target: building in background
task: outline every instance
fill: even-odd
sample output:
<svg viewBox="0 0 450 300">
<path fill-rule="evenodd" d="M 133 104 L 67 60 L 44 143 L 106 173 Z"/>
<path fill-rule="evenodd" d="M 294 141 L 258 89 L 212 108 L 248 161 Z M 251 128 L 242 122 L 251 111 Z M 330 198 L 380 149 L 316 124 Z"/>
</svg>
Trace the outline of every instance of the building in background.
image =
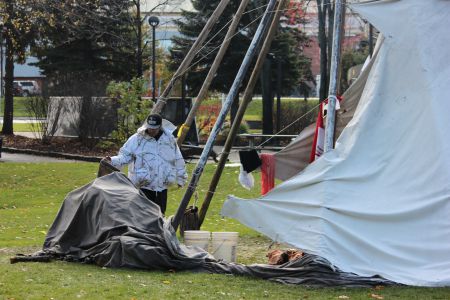
<svg viewBox="0 0 450 300">
<path fill-rule="evenodd" d="M 153 15 L 158 17 L 160 21 L 159 25 L 156 28 L 156 39 L 160 47 L 167 49 L 171 46 L 171 38 L 180 34 L 174 20 L 182 18 L 181 14 L 183 10 L 192 11 L 194 9 L 190 0 L 148 0 L 142 2 L 142 14 L 147 18 Z"/>
</svg>

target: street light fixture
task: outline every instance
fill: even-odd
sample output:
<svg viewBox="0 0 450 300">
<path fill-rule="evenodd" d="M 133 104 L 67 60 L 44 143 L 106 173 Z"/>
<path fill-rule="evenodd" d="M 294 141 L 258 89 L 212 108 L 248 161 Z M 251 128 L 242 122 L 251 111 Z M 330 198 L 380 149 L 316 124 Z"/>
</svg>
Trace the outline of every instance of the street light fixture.
<svg viewBox="0 0 450 300">
<path fill-rule="evenodd" d="M 149 25 L 152 27 L 152 99 L 155 103 L 156 101 L 156 87 L 155 83 L 156 69 L 156 58 L 155 54 L 156 42 L 155 32 L 156 28 L 159 24 L 159 18 L 155 16 L 150 16 L 148 20 Z"/>
</svg>

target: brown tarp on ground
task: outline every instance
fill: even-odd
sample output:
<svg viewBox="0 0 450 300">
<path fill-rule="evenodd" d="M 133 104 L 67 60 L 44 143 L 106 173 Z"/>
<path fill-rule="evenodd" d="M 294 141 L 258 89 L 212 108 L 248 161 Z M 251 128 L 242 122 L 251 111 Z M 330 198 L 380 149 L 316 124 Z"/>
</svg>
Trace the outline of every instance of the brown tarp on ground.
<svg viewBox="0 0 450 300">
<path fill-rule="evenodd" d="M 370 286 L 393 283 L 378 277 L 360 277 L 354 274 L 342 272 L 324 259 L 314 255 L 305 255 L 300 259 L 277 266 L 262 264 L 246 265 L 217 261 L 208 253 L 199 248 L 185 246 L 179 242 L 168 220 L 163 217 L 158 206 L 146 198 L 129 180 L 125 175 L 119 172 L 115 172 L 96 179 L 90 183 L 69 193 L 63 203 L 46 237 L 42 251 L 34 254 L 34 256 L 49 256 L 53 258 L 96 264 L 103 267 L 117 268 L 122 267 L 152 270 L 188 270 L 200 272 L 253 276 L 283 283 L 302 284 L 313 286 Z"/>
</svg>

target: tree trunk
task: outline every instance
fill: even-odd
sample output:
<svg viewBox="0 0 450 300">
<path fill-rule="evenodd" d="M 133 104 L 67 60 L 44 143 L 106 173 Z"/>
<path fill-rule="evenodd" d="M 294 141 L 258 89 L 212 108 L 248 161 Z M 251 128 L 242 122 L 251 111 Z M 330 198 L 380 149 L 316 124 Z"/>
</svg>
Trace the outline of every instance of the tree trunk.
<svg viewBox="0 0 450 300">
<path fill-rule="evenodd" d="M 272 60 L 268 57 L 264 62 L 263 66 L 263 70 L 261 74 L 262 98 L 262 102 L 263 126 L 262 130 L 263 134 L 273 134 L 273 94 L 271 72 L 271 66 Z"/>
<path fill-rule="evenodd" d="M 1 133 L 7 135 L 13 135 L 13 91 L 14 69 L 14 56 L 13 43 L 10 36 L 7 32 L 5 36 L 6 45 L 6 49 L 5 53 L 6 57 L 5 66 L 5 95 L 4 112 L 3 125 Z M 13 16 L 13 6 L 10 0 L 9 2 L 8 0 L 7 5 L 8 14 Z M 8 29 L 8 25 L 9 19 L 5 25 Z"/>
<path fill-rule="evenodd" d="M 237 112 L 239 108 L 239 94 L 237 94 L 231 106 L 230 111 L 230 128 L 232 123 L 233 123 L 236 116 Z"/>
<path fill-rule="evenodd" d="M 327 80 L 327 94 L 329 91 L 328 92 L 329 83 L 330 71 L 332 50 L 334 31 L 334 5 L 330 0 L 326 0 L 327 22 L 328 20 L 327 31 L 328 31 L 327 36 Z"/>
<path fill-rule="evenodd" d="M 137 77 L 140 78 L 143 76 L 143 60 L 142 55 L 143 57 L 142 42 L 142 23 L 140 13 L 140 1 L 137 1 L 136 6 L 136 17 L 137 37 L 137 55 L 136 60 Z"/>
<path fill-rule="evenodd" d="M 325 31 L 326 29 L 326 8 L 322 7 L 322 0 L 317 0 L 319 28 L 318 29 L 318 41 L 320 49 L 320 76 L 319 99 L 320 101 L 324 100 L 328 94 L 328 74 L 327 76 L 328 71 L 327 46 L 327 40 Z"/>
</svg>

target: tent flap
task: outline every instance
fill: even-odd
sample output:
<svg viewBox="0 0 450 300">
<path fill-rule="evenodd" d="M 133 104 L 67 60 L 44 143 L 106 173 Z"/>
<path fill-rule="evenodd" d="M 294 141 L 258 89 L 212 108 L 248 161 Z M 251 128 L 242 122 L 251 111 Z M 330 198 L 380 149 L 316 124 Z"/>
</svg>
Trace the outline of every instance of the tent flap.
<svg viewBox="0 0 450 300">
<path fill-rule="evenodd" d="M 381 31 L 385 38 L 371 69 L 354 115 L 336 142 L 336 148 L 321 157 L 299 174 L 286 181 L 258 200 L 246 200 L 230 197 L 223 206 L 222 214 L 236 219 L 271 238 L 324 257 L 342 270 L 364 276 L 379 275 L 390 280 L 408 285 L 431 286 L 450 285 L 450 160 L 448 154 L 450 150 L 450 103 L 447 96 L 450 92 L 450 34 L 450 0 L 400 0 L 396 1 L 373 1 L 350 6 Z"/>
</svg>

